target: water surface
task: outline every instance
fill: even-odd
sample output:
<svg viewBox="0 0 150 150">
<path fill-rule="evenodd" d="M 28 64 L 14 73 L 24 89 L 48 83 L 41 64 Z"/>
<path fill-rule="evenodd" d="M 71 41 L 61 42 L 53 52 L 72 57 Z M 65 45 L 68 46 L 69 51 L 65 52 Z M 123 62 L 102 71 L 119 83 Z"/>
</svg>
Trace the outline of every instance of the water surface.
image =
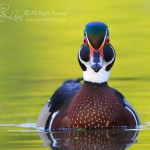
<svg viewBox="0 0 150 150">
<path fill-rule="evenodd" d="M 23 123 L 21 124 L 0 124 L 0 129 L 1 137 L 3 137 L 1 143 L 1 148 L 6 149 L 34 149 L 39 148 L 37 149 L 68 150 L 124 150 L 129 148 L 130 149 L 147 149 L 149 148 L 150 128 L 150 123 L 146 123 L 145 125 L 138 127 L 140 129 L 109 129 L 82 131 L 74 131 L 52 132 L 45 132 L 36 128 L 36 124 L 34 123 Z M 145 137 L 141 139 L 141 137 Z"/>
</svg>

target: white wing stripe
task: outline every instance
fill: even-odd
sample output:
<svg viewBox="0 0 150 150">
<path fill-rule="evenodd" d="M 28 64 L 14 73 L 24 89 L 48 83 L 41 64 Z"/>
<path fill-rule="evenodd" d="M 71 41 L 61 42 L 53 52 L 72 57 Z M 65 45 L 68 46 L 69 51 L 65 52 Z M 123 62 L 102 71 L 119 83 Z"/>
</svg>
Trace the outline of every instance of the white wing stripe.
<svg viewBox="0 0 150 150">
<path fill-rule="evenodd" d="M 125 107 L 133 116 L 135 120 L 136 124 L 137 127 L 139 125 L 138 122 L 137 118 L 135 114 L 131 108 L 126 105 Z"/>
</svg>

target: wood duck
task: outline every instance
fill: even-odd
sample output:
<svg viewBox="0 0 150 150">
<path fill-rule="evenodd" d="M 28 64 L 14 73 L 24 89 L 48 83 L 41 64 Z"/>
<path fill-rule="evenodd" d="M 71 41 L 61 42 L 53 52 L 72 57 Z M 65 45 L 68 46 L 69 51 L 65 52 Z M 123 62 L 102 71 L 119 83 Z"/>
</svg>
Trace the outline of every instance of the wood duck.
<svg viewBox="0 0 150 150">
<path fill-rule="evenodd" d="M 118 91 L 108 86 L 107 82 L 110 74 L 110 71 L 115 61 L 116 55 L 115 51 L 113 47 L 110 43 L 108 26 L 101 22 L 92 22 L 85 25 L 84 35 L 84 39 L 83 44 L 80 49 L 78 53 L 78 61 L 80 66 L 83 71 L 83 77 L 84 83 L 82 84 L 79 82 L 83 79 L 72 80 L 68 80 L 63 83 L 61 87 L 57 90 L 46 104 L 42 110 L 38 118 L 37 125 L 39 128 L 42 127 L 47 131 L 51 131 L 56 130 L 56 131 L 80 129 L 88 129 L 119 128 L 134 128 L 140 125 L 140 120 L 137 113 L 122 94 Z"/>
</svg>

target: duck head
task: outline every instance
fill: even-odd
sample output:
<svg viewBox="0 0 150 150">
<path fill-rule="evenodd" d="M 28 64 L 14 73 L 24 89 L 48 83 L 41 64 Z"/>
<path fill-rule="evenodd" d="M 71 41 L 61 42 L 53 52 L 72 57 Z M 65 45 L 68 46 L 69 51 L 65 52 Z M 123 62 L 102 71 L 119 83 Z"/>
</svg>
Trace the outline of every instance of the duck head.
<svg viewBox="0 0 150 150">
<path fill-rule="evenodd" d="M 110 71 L 111 68 L 115 60 L 115 51 L 110 43 L 108 26 L 105 24 L 101 22 L 90 22 L 92 23 L 88 23 L 85 27 L 84 34 L 84 39 L 83 44 L 80 49 L 78 55 L 78 60 L 81 67 L 83 71 L 83 77 L 84 81 L 86 81 L 94 83 L 100 83 L 107 82 L 109 77 Z"/>
</svg>

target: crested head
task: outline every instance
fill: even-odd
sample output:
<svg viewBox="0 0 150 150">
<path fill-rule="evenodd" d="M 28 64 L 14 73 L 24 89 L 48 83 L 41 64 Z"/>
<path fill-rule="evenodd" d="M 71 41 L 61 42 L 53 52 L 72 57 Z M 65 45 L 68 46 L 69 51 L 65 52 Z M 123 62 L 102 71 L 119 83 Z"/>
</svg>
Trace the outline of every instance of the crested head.
<svg viewBox="0 0 150 150">
<path fill-rule="evenodd" d="M 92 46 L 95 50 L 99 50 L 98 49 L 102 43 L 104 39 L 106 32 L 107 30 L 107 36 L 109 36 L 109 33 L 107 25 L 101 22 L 90 22 L 92 23 L 88 23 L 85 27 L 84 34 L 85 38 L 86 36 L 90 42 Z"/>
<path fill-rule="evenodd" d="M 111 68 L 115 60 L 115 52 L 112 46 L 109 41 L 109 33 L 108 26 L 101 22 L 92 22 L 88 24 L 87 24 L 84 31 L 84 43 L 81 47 L 78 54 L 78 60 L 81 67 L 83 71 L 83 77 L 84 81 L 86 81 L 94 83 L 100 83 L 107 82 L 109 77 L 110 71 Z"/>
</svg>

